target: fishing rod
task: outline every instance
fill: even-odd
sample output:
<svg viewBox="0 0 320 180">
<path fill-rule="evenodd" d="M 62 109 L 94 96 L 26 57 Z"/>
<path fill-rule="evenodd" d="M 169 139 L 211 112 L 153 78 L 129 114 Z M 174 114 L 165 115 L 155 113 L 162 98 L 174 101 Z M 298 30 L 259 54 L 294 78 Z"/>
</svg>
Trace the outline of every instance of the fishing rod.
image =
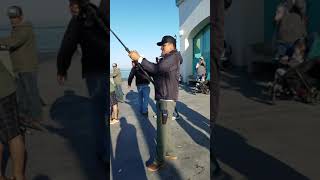
<svg viewBox="0 0 320 180">
<path fill-rule="evenodd" d="M 119 41 L 126 51 L 126 52 L 130 53 L 130 51 L 129 49 L 121 40 L 111 28 L 107 27 L 105 23 L 103 21 L 97 14 L 96 9 L 94 9 L 94 7 L 90 5 L 90 1 L 89 0 L 85 0 L 80 3 L 80 7 L 83 9 L 86 9 L 89 14 L 87 15 L 89 15 L 95 19 L 99 25 L 100 26 L 105 30 L 103 31 L 110 31 L 116 38 Z M 140 63 L 135 63 L 140 70 L 141 70 L 148 80 L 154 84 L 154 81 L 149 75 L 143 68 Z"/>
</svg>

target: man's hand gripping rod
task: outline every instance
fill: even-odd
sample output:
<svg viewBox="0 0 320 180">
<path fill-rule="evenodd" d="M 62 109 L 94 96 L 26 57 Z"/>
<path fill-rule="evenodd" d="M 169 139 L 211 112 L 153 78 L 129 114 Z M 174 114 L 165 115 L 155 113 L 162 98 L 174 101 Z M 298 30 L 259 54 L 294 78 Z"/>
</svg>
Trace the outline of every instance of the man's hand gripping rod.
<svg viewBox="0 0 320 180">
<path fill-rule="evenodd" d="M 154 81 L 153 80 L 147 73 L 140 64 L 136 62 L 137 63 L 135 63 L 138 67 L 144 74 L 148 80 L 154 84 Z M 124 44 L 116 34 L 110 29 L 109 29 L 112 33 L 122 45 L 129 54 L 130 52 L 129 48 L 124 45 Z"/>
</svg>

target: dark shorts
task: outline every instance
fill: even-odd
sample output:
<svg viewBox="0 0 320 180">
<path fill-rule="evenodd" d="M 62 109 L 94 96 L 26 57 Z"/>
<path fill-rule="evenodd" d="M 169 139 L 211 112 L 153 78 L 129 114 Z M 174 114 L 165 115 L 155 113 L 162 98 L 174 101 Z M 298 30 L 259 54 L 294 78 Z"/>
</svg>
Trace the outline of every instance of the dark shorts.
<svg viewBox="0 0 320 180">
<path fill-rule="evenodd" d="M 21 72 L 23 73 L 18 73 L 17 78 L 17 98 L 19 115 L 25 118 L 30 118 L 33 120 L 37 120 L 41 119 L 42 115 L 42 108 L 39 91 L 37 83 L 37 73 L 35 72 Z"/>
<path fill-rule="evenodd" d="M 14 93 L 4 98 L 0 99 L 0 142 L 3 143 L 7 143 L 12 139 L 17 136 L 21 134 L 21 132 L 18 117 L 17 103 L 16 98 L 16 94 Z"/>
<path fill-rule="evenodd" d="M 111 107 L 116 104 L 118 103 L 116 93 L 115 92 L 111 92 L 110 95 L 110 105 Z"/>
</svg>

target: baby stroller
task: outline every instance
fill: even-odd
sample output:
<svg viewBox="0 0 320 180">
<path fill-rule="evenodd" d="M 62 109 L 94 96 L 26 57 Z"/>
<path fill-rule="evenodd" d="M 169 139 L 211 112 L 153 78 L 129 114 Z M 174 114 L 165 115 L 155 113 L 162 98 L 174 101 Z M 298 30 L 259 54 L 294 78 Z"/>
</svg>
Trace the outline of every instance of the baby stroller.
<svg viewBox="0 0 320 180">
<path fill-rule="evenodd" d="M 197 93 L 208 94 L 210 93 L 210 84 L 209 80 L 204 80 L 206 81 L 197 81 L 195 87 L 192 88 L 192 93 L 195 94 Z"/>
<path fill-rule="evenodd" d="M 319 78 L 312 74 L 313 69 L 318 67 L 320 61 L 313 60 L 309 60 L 304 62 L 297 66 L 292 68 L 289 68 L 285 74 L 276 78 L 275 78 L 274 82 L 268 85 L 272 104 L 275 104 L 275 102 L 278 98 L 283 99 L 297 99 L 301 100 L 306 103 L 310 103 L 314 104 L 320 102 L 320 94 L 318 90 L 319 84 Z M 319 72 L 319 68 L 318 70 L 317 72 Z"/>
</svg>

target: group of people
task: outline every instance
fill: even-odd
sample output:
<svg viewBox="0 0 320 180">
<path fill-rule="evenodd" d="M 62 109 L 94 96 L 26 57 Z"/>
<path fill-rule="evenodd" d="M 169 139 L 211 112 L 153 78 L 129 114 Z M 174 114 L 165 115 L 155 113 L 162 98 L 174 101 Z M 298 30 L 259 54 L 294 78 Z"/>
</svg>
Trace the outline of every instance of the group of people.
<svg viewBox="0 0 320 180">
<path fill-rule="evenodd" d="M 0 39 L 0 45 L 8 47 L 13 64 L 14 71 L 13 76 L 4 65 L 0 63 L 0 78 L 1 82 L 0 95 L 0 160 L 1 162 L 4 148 L 8 145 L 13 163 L 13 175 L 16 180 L 25 180 L 25 156 L 24 133 L 21 129 L 21 122 L 36 122 L 27 124 L 37 124 L 41 119 L 41 104 L 37 84 L 37 73 L 38 64 L 34 40 L 35 36 L 30 25 L 23 18 L 22 9 L 16 6 L 9 8 L 8 13 L 12 26 L 12 33 L 10 37 Z M 123 94 L 121 88 L 121 78 L 117 82 L 117 64 L 114 65 L 114 72 L 110 81 L 110 98 L 107 97 L 108 83 L 107 73 L 109 54 L 108 41 L 109 35 L 94 18 L 88 15 L 87 9 L 81 8 L 78 0 L 70 0 L 70 11 L 72 15 L 63 39 L 57 58 L 57 80 L 61 86 L 67 79 L 67 73 L 71 63 L 72 56 L 75 52 L 79 43 L 82 51 L 82 77 L 85 79 L 95 112 L 92 122 L 95 127 L 96 149 L 98 157 L 105 164 L 109 164 L 109 154 L 108 129 L 109 123 L 105 124 L 105 108 L 110 103 L 112 107 L 112 117 L 118 121 L 119 109 L 117 105 L 117 101 L 123 101 Z M 130 51 L 129 56 L 131 58 L 133 67 L 129 77 L 128 86 L 131 87 L 132 79 L 135 75 L 137 88 L 139 93 L 140 111 L 143 115 L 148 115 L 148 101 L 150 90 L 150 76 L 154 80 L 155 91 L 157 127 L 157 143 L 155 160 L 146 166 L 149 171 L 156 171 L 164 165 L 166 160 L 177 160 L 171 141 L 169 124 L 176 109 L 176 101 L 178 101 L 180 66 L 183 60 L 176 48 L 176 39 L 171 36 L 165 36 L 156 44 L 161 47 L 161 59 L 156 63 L 152 63 L 135 51 Z M 204 59 L 200 57 L 198 78 L 202 79 L 206 76 Z M 213 175 L 221 171 L 212 151 L 211 156 L 211 164 Z M 219 72 L 213 74 L 216 85 L 218 84 Z M 98 12 L 97 7 L 89 3 L 90 8 Z M 0 174 L 0 180 L 6 180 L 5 174 Z M 212 120 L 216 119 L 218 113 L 214 112 Z M 146 71 L 142 72 L 138 65 Z M 213 98 L 218 96 L 215 92 Z"/>
<path fill-rule="evenodd" d="M 8 8 L 7 12 L 12 28 L 9 36 L 0 38 L 0 133 L 0 180 L 26 180 L 25 174 L 26 164 L 25 132 L 29 132 L 29 128 L 44 130 L 41 124 L 42 118 L 42 106 L 37 83 L 37 74 L 39 67 L 36 42 L 36 37 L 31 23 L 25 20 L 22 8 L 18 6 L 12 6 Z M 109 151 L 108 134 L 105 122 L 105 108 L 108 100 L 107 95 L 108 84 L 107 73 L 109 53 L 108 43 L 109 32 L 106 32 L 102 24 L 107 25 L 107 16 L 93 4 L 86 4 L 86 7 L 82 6 L 81 2 L 77 0 L 69 0 L 69 7 L 72 17 L 65 32 L 57 58 L 57 80 L 61 86 L 67 79 L 67 73 L 70 66 L 72 57 L 79 44 L 82 51 L 82 76 L 86 82 L 89 94 L 91 98 L 94 109 L 92 120 L 95 130 L 97 159 L 101 161 L 106 168 L 109 164 Z M 12 172 L 13 177 L 6 177 L 3 171 L 3 167 L 4 151 L 8 148 L 9 149 L 13 167 Z M 8 66 L 4 59 L 5 52 L 9 52 L 9 63 L 13 66 Z M 94 12 L 97 16 L 91 16 Z"/>
<path fill-rule="evenodd" d="M 7 14 L 10 20 L 12 30 L 9 36 L 0 38 L 0 43 L 2 54 L 0 65 L 0 80 L 1 84 L 0 91 L 0 169 L 3 170 L 3 154 L 6 146 L 9 146 L 10 155 L 13 162 L 13 175 L 12 179 L 21 180 L 25 180 L 25 173 L 24 171 L 26 162 L 25 133 L 28 129 L 26 128 L 42 129 L 40 122 L 42 121 L 42 107 L 37 82 L 37 75 L 39 64 L 37 54 L 35 35 L 31 23 L 25 20 L 22 8 L 18 6 L 12 6 L 7 9 Z M 5 180 L 6 178 L 4 172 L 0 171 L 0 179 Z M 5 63 L 5 57 L 9 59 L 11 66 Z M 7 51 L 9 53 L 9 57 L 4 56 Z"/>
</svg>

